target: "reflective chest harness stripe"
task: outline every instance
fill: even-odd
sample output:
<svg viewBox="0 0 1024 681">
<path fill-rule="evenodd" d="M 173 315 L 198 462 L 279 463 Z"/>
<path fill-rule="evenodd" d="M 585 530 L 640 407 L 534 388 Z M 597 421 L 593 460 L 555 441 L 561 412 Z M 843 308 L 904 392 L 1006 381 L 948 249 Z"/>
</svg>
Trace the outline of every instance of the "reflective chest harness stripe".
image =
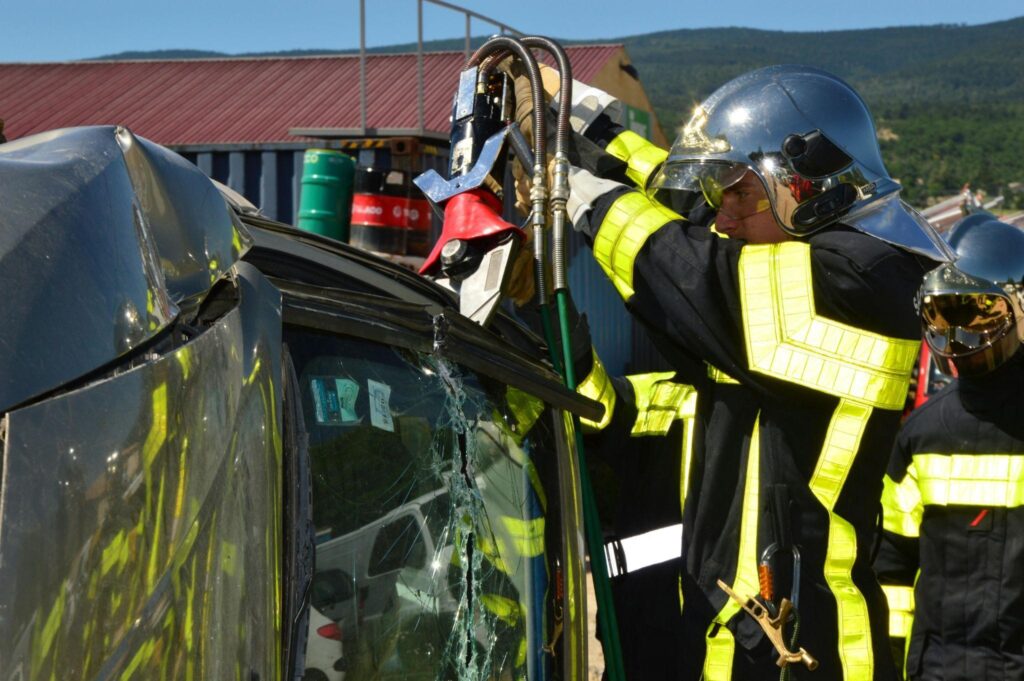
<svg viewBox="0 0 1024 681">
<path fill-rule="evenodd" d="M 999 507 L 1013 508 L 1024 505 L 1024 454 L 941 454 L 924 453 L 913 455 L 913 464 L 916 470 L 917 485 L 922 505 L 948 506 L 953 505 Z"/>
<path fill-rule="evenodd" d="M 748 362 L 753 371 L 839 397 L 818 461 L 807 486 L 830 515 L 824 575 L 837 604 L 838 652 L 846 681 L 870 681 L 873 677 L 872 647 L 866 602 L 852 580 L 851 572 L 857 552 L 855 532 L 851 524 L 833 511 L 858 450 L 860 440 L 873 408 L 902 409 L 919 342 L 889 338 L 818 316 L 814 306 L 809 245 L 799 242 L 744 247 L 739 262 L 739 280 Z M 757 514 L 747 514 L 745 499 L 736 581 L 732 588 L 740 594 L 757 593 Z M 713 644 L 735 612 L 735 605 L 728 601 L 708 631 L 708 668 L 731 669 L 732 649 Z M 746 493 L 752 491 L 748 477 Z M 758 444 L 756 434 L 750 445 Z"/>
<path fill-rule="evenodd" d="M 640 188 L 644 190 L 651 175 L 667 158 L 667 152 L 634 132 L 627 130 L 618 135 L 606 148 L 607 153 L 627 163 L 626 175 Z"/>
<path fill-rule="evenodd" d="M 917 357 L 920 341 L 889 338 L 819 316 L 815 313 L 809 245 L 798 241 L 778 244 L 747 246 L 742 250 L 739 265 L 740 285 L 748 360 L 751 370 L 842 398 L 885 409 L 901 410 L 906 399 L 909 374 Z"/>
<path fill-rule="evenodd" d="M 925 506 L 948 506 L 952 505 L 1013 508 L 1024 505 L 1024 454 L 954 454 L 915 453 L 905 475 L 898 484 L 886 475 L 883 485 L 883 525 L 886 530 L 907 537 L 918 537 Z"/>
</svg>

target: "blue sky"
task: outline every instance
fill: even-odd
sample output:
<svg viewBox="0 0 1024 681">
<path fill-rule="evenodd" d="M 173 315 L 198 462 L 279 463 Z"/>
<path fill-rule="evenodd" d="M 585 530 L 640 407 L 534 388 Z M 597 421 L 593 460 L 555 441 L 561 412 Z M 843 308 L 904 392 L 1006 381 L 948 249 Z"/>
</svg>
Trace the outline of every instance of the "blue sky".
<svg viewBox="0 0 1024 681">
<path fill-rule="evenodd" d="M 358 0 L 8 0 L 0 0 L 0 61 L 48 61 L 71 60 L 130 50 L 187 48 L 216 50 L 230 53 L 308 48 L 354 48 L 358 46 Z M 668 29 L 737 26 L 776 30 L 815 31 L 945 23 L 981 24 L 1024 15 L 1024 4 L 1017 0 L 866 0 L 793 2 L 754 0 L 709 1 L 679 0 L 651 0 L 644 2 L 597 0 L 450 0 L 458 4 L 503 21 L 518 30 L 563 38 L 603 40 Z M 416 0 L 367 0 L 367 41 L 370 46 L 416 41 Z M 463 17 L 447 9 L 425 4 L 425 34 L 427 39 L 461 37 L 464 33 Z M 495 32 L 493 27 L 474 21 L 474 35 Z"/>
</svg>

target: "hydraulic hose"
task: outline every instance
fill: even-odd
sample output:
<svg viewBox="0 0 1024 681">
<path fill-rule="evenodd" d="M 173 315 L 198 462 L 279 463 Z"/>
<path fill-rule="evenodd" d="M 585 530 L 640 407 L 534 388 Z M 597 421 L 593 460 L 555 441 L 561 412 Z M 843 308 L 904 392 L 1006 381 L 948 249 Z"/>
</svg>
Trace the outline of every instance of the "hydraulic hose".
<svg viewBox="0 0 1024 681">
<path fill-rule="evenodd" d="M 547 198 L 544 163 L 546 158 L 547 144 L 544 90 L 539 68 L 533 54 L 519 40 L 506 36 L 495 36 L 483 44 L 467 61 L 467 68 L 479 66 L 482 77 L 493 68 L 501 58 L 510 53 L 518 57 L 526 70 L 531 89 L 533 116 L 533 140 L 534 166 L 530 193 L 535 276 L 535 280 L 541 317 L 547 342 L 554 366 L 559 367 L 557 348 L 555 344 L 547 289 L 546 252 L 545 230 L 547 213 Z"/>
<path fill-rule="evenodd" d="M 559 321 L 565 384 L 569 389 L 575 391 L 577 386 L 571 347 L 571 332 L 569 322 L 569 295 L 566 271 L 565 244 L 566 206 L 569 195 L 568 172 L 568 151 L 572 94 L 572 74 L 570 61 L 560 45 L 547 37 L 530 36 L 519 39 L 521 43 L 530 48 L 538 48 L 549 52 L 557 61 L 560 74 L 559 101 L 556 129 L 554 167 L 551 196 L 552 218 L 552 249 L 553 281 Z M 606 669 L 610 681 L 626 681 L 617 620 L 604 551 L 604 540 L 596 500 L 590 479 L 579 420 L 574 418 L 575 443 L 578 454 L 585 530 L 590 556 L 595 591 L 601 616 L 599 623 L 604 648 Z"/>
</svg>

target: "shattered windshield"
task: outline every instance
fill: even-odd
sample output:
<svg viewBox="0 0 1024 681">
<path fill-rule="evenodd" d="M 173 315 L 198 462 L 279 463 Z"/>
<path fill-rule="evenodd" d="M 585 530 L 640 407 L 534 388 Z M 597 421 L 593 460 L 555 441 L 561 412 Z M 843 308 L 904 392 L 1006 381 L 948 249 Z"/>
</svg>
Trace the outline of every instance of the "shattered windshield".
<svg viewBox="0 0 1024 681">
<path fill-rule="evenodd" d="M 359 681 L 373 679 L 562 679 L 561 653 L 563 560 L 555 438 L 565 437 L 552 411 L 536 398 L 441 359 L 371 342 L 291 327 L 285 337 L 297 372 L 311 463 L 316 556 L 306 677 Z"/>
</svg>

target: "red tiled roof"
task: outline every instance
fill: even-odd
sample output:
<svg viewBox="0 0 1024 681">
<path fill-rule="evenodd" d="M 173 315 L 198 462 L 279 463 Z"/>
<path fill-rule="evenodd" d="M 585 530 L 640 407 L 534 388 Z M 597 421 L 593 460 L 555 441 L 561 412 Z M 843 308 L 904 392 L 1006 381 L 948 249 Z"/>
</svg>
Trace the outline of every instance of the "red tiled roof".
<svg viewBox="0 0 1024 681">
<path fill-rule="evenodd" d="M 360 124 L 358 56 L 328 56 L 324 57 L 127 61 L 20 64 L 0 64 L 0 118 L 6 119 L 6 135 L 11 139 L 55 128 L 97 124 L 120 124 L 149 139 L 166 145 L 282 142 L 298 140 L 288 134 L 289 128 L 357 128 Z M 367 55 L 367 126 L 371 128 L 417 128 L 416 54 L 410 54 Z M 464 58 L 460 51 L 424 54 L 425 129 L 447 134 L 451 103 Z M 576 79 L 591 79 L 622 45 L 568 47 Z"/>
</svg>

